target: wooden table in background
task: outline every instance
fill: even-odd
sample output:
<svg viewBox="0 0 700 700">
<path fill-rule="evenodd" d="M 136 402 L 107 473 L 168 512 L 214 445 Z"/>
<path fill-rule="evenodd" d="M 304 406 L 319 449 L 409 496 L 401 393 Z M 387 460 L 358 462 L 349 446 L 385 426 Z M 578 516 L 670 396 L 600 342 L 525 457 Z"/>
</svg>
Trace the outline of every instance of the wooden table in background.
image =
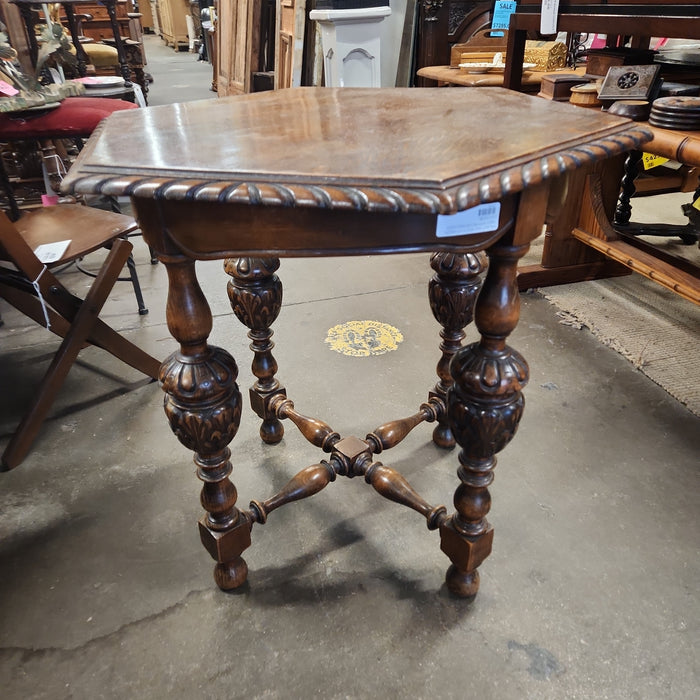
<svg viewBox="0 0 700 700">
<path fill-rule="evenodd" d="M 301 88 L 135 110 L 110 117 L 88 143 L 64 182 L 64 191 L 130 196 L 144 235 L 168 270 L 167 326 L 181 347 L 162 364 L 160 377 L 166 396 L 166 414 L 177 437 L 195 456 L 205 514 L 200 521 L 201 541 L 216 561 L 215 580 L 222 589 L 239 588 L 248 576 L 242 553 L 250 544 L 253 525 L 262 525 L 276 508 L 316 493 L 340 476 L 360 476 L 383 496 L 418 511 L 440 535 L 441 548 L 452 562 L 447 574 L 447 587 L 458 596 L 473 597 L 479 586 L 478 567 L 491 551 L 493 531 L 487 519 L 496 454 L 510 442 L 521 418 L 528 367 L 522 356 L 505 343 L 519 317 L 516 265 L 543 226 L 552 181 L 577 168 L 638 147 L 650 134 L 627 120 L 549 102 L 498 88 L 471 91 L 467 101 L 459 90 Z M 282 306 L 282 285 L 276 273 L 281 257 L 383 254 L 410 251 L 433 251 L 429 295 L 432 312 L 442 328 L 436 382 L 416 412 L 371 430 L 365 438 L 339 436 L 326 422 L 299 414 L 277 378 L 271 327 Z M 250 391 L 251 406 L 261 419 L 261 438 L 269 444 L 281 441 L 285 418 L 326 456 L 297 474 L 279 493 L 239 510 L 228 446 L 236 434 L 243 408 L 234 359 L 225 350 L 207 344 L 213 316 L 194 272 L 197 259 L 225 259 L 232 311 L 249 329 L 256 381 Z M 443 449 L 460 445 L 455 511 L 426 502 L 397 471 L 374 460 L 423 422 L 436 423 L 432 440 Z M 474 317 L 481 340 L 462 347 L 465 327 Z M 489 257 L 488 271 L 479 293 L 483 249 Z M 448 236 L 438 235 L 438 221 L 457 226 Z M 466 224 L 458 213 L 479 206 L 467 215 L 476 224 Z M 496 215 L 491 225 L 479 226 L 479 219 Z M 328 381 L 341 400 L 342 387 Z"/>
<path fill-rule="evenodd" d="M 576 205 L 562 209 L 558 218 L 549 227 L 541 264 L 530 266 L 519 277 L 520 289 L 603 278 L 627 273 L 631 268 L 697 303 L 700 298 L 700 280 L 697 273 L 682 260 L 672 259 L 648 245 L 643 252 L 637 252 L 645 245 L 638 240 L 621 241 L 610 223 L 614 215 L 623 169 L 621 159 L 615 167 L 590 167 L 590 179 L 581 173 L 571 184 L 570 201 Z M 557 29 L 561 32 L 581 32 L 605 34 L 610 38 L 619 35 L 630 39 L 630 46 L 648 47 L 651 36 L 700 40 L 700 0 L 688 0 L 680 3 L 669 0 L 639 0 L 627 3 L 605 3 L 592 0 L 560 0 L 558 11 Z M 517 90 L 522 89 L 521 72 L 528 32 L 539 31 L 541 3 L 537 0 L 521 0 L 510 20 L 506 52 L 508 57 L 503 86 Z M 651 145 L 645 146 L 645 150 L 661 155 L 658 135 Z M 596 202 L 597 212 L 580 208 L 579 201 Z M 697 165 L 686 148 L 683 164 Z M 598 244 L 599 240 L 617 241 L 603 250 Z"/>
<path fill-rule="evenodd" d="M 633 208 L 629 200 L 635 191 L 634 180 L 642 152 L 637 152 L 628 158 L 626 171 L 622 181 L 622 194 L 617 203 L 614 218 L 610 212 L 610 204 L 606 200 L 606 185 L 601 174 L 593 173 L 586 183 L 581 216 L 570 234 L 573 242 L 582 242 L 590 249 L 604 255 L 608 259 L 650 279 L 696 304 L 700 304 L 700 268 L 683 258 L 669 254 L 638 236 L 646 228 L 651 230 L 655 225 L 637 226 L 629 223 Z M 644 151 L 688 165 L 700 167 L 700 132 L 692 132 L 662 129 L 645 124 L 654 137 L 644 147 Z M 697 245 L 697 219 L 695 225 L 687 224 L 695 239 L 693 244 Z M 683 230 L 677 226 L 663 228 L 664 232 L 674 230 L 680 236 Z M 700 187 L 690 197 L 697 198 L 700 194 Z"/>
<path fill-rule="evenodd" d="M 443 84 L 468 87 L 503 87 L 504 77 L 502 73 L 470 73 L 464 70 L 446 65 L 423 67 L 417 71 L 417 75 Z M 526 72 L 522 77 L 522 84 L 521 91 L 526 92 L 538 92 L 540 87 L 543 73 L 537 72 Z"/>
</svg>

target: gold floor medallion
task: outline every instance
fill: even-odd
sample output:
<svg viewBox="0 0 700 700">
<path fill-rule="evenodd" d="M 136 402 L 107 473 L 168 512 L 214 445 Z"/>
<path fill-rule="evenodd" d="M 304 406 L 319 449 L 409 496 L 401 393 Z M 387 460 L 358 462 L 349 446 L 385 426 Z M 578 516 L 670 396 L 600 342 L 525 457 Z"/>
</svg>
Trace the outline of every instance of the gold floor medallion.
<svg viewBox="0 0 700 700">
<path fill-rule="evenodd" d="M 330 328 L 325 341 L 332 350 L 348 356 L 363 357 L 374 355 L 380 355 L 397 349 L 399 343 L 403 341 L 403 336 L 399 330 L 391 325 L 376 321 L 350 321 Z"/>
</svg>

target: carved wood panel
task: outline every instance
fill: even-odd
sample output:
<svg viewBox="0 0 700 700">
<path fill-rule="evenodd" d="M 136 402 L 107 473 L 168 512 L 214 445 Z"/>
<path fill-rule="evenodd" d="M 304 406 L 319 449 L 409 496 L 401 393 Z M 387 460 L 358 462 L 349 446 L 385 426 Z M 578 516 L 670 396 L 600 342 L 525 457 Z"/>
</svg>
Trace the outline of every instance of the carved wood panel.
<svg viewBox="0 0 700 700">
<path fill-rule="evenodd" d="M 453 44 L 465 42 L 477 32 L 490 26 L 491 15 L 493 0 L 421 0 L 420 6 L 416 53 L 416 70 L 425 66 L 450 64 L 450 49 Z M 432 84 L 434 82 L 418 78 L 417 85 Z"/>
</svg>

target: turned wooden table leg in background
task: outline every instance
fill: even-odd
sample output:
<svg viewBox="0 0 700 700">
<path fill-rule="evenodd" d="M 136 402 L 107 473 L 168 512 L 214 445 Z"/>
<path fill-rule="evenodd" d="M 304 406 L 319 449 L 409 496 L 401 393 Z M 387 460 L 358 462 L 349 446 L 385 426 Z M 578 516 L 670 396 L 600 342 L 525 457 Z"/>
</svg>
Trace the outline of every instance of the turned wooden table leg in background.
<svg viewBox="0 0 700 700">
<path fill-rule="evenodd" d="M 634 195 L 636 190 L 635 180 L 639 172 L 639 166 L 642 161 L 643 156 L 643 152 L 639 151 L 631 151 L 625 160 L 624 173 L 621 182 L 621 189 L 614 215 L 614 224 L 623 226 L 629 224 L 632 212 L 631 199 Z"/>
<path fill-rule="evenodd" d="M 250 330 L 248 336 L 252 341 L 250 347 L 254 353 L 252 371 L 257 380 L 250 390 L 251 407 L 263 421 L 259 431 L 264 443 L 275 444 L 282 440 L 284 428 L 270 402 L 277 395 L 286 396 L 286 392 L 275 377 L 278 367 L 272 352 L 274 346 L 271 327 L 278 316 L 282 305 L 282 284 L 275 272 L 281 266 L 278 258 L 254 258 L 243 257 L 226 259 L 223 269 L 233 278 L 226 286 L 234 315 Z"/>
<path fill-rule="evenodd" d="M 452 383 L 449 367 L 451 359 L 460 348 L 465 335 L 464 328 L 472 322 L 475 301 L 482 283 L 481 274 L 485 268 L 485 260 L 482 253 L 459 254 L 439 251 L 431 256 L 431 267 L 436 271 L 429 284 L 429 299 L 433 315 L 443 328 L 440 333 L 442 340 L 440 347 L 442 354 L 436 369 L 439 380 L 434 389 L 429 394 L 429 399 L 437 399 L 444 405 L 448 389 Z M 440 447 L 451 448 L 455 446 L 455 440 L 447 423 L 447 418 L 444 413 L 438 416 L 436 427 L 433 432 L 433 442 Z"/>
<path fill-rule="evenodd" d="M 159 379 L 166 394 L 165 411 L 173 431 L 183 445 L 193 451 L 198 477 L 202 482 L 201 502 L 206 512 L 199 523 L 201 541 L 216 561 L 214 575 L 217 585 L 224 590 L 240 587 L 247 579 L 247 564 L 240 555 L 250 544 L 250 522 L 236 508 L 237 492 L 229 477 L 232 471 L 229 446 L 240 425 L 242 401 L 236 381 L 238 370 L 234 360 L 225 350 L 206 344 L 212 325 L 212 314 L 196 278 L 194 261 L 183 257 L 161 255 L 160 260 L 166 265 L 169 281 L 167 319 L 170 332 L 180 345 L 180 349 L 165 360 L 161 368 Z"/>
</svg>

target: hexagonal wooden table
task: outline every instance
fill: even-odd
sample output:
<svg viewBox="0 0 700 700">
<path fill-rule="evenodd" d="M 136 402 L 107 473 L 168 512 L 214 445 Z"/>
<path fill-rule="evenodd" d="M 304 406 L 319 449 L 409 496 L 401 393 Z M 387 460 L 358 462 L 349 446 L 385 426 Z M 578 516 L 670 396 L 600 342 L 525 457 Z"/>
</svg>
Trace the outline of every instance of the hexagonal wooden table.
<svg viewBox="0 0 700 700">
<path fill-rule="evenodd" d="M 200 522 L 201 540 L 216 562 L 215 580 L 222 589 L 237 588 L 247 579 L 247 566 L 240 554 L 251 544 L 251 529 L 281 505 L 315 494 L 339 476 L 361 476 L 383 496 L 418 511 L 440 535 L 441 547 L 452 562 L 447 574 L 447 587 L 458 596 L 473 597 L 479 588 L 478 566 L 490 554 L 493 531 L 487 519 L 496 454 L 512 439 L 523 411 L 522 389 L 528 378 L 527 363 L 505 342 L 518 321 L 517 263 L 542 228 L 551 191 L 561 197 L 564 173 L 637 147 L 651 135 L 628 120 L 502 90 L 302 88 L 128 111 L 109 118 L 91 139 L 64 182 L 64 191 L 130 196 L 146 239 L 169 270 L 168 326 L 181 348 L 163 363 L 160 376 L 166 395 L 166 414 L 177 437 L 195 455 L 205 512 Z M 380 425 L 364 438 L 342 437 L 324 422 L 298 413 L 278 380 L 270 329 L 281 308 L 282 286 L 276 274 L 280 257 L 372 254 L 431 250 L 434 273 L 429 289 L 432 312 L 442 327 L 436 382 L 415 414 Z M 281 441 L 284 420 L 290 420 L 326 457 L 298 473 L 279 493 L 239 511 L 228 446 L 238 429 L 242 407 L 235 361 L 226 351 L 206 343 L 213 323 L 210 310 L 195 274 L 195 259 L 224 259 L 230 278 L 228 291 L 234 313 L 249 329 L 256 382 L 250 390 L 251 405 L 261 419 L 261 439 L 270 444 Z M 460 445 L 455 512 L 427 503 L 398 472 L 374 459 L 423 422 L 435 422 L 433 441 L 443 448 Z M 474 317 L 481 339 L 463 347 L 464 328 Z M 485 249 L 490 264 L 482 287 L 480 281 Z"/>
</svg>

